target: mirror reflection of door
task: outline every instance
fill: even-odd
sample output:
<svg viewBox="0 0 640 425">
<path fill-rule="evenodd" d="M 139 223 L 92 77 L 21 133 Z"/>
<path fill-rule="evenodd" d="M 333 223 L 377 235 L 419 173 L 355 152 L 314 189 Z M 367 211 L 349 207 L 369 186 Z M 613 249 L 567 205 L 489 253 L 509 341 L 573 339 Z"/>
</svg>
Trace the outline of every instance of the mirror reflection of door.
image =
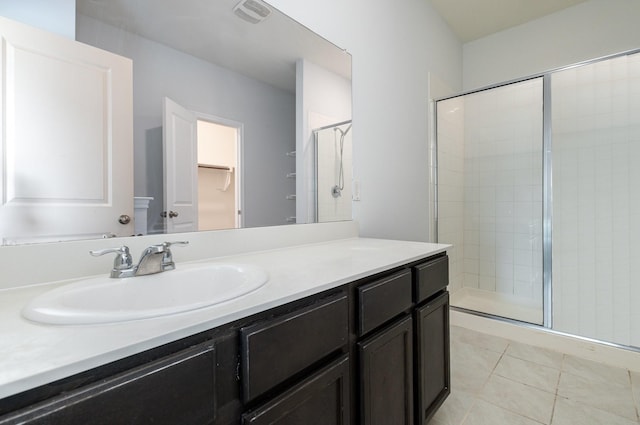
<svg viewBox="0 0 640 425">
<path fill-rule="evenodd" d="M 164 98 L 163 133 L 164 183 L 164 199 L 165 203 L 163 215 L 165 223 L 165 229 L 167 233 L 197 231 L 197 160 L 196 117 L 194 113 L 168 98 Z"/>
<path fill-rule="evenodd" d="M 219 118 L 193 112 L 165 97 L 163 132 L 165 209 L 163 214 L 167 233 L 225 229 L 241 227 L 240 162 L 242 125 L 237 123 Z"/>
<path fill-rule="evenodd" d="M 0 245 L 47 242 L 129 235 L 133 234 L 133 173 L 131 153 L 133 144 L 132 79 L 132 63 L 129 59 L 26 25 L 0 17 L 0 36 L 2 40 L 0 60 L 0 239 Z"/>
</svg>

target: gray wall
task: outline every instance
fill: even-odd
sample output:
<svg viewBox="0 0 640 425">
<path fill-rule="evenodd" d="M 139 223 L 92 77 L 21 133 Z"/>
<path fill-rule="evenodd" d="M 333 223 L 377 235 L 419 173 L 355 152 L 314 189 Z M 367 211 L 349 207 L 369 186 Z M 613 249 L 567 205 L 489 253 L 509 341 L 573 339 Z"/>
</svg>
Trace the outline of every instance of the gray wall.
<svg viewBox="0 0 640 425">
<path fill-rule="evenodd" d="M 134 85 L 134 132 L 135 196 L 151 196 L 155 198 L 149 216 L 151 222 L 162 209 L 162 132 L 162 99 L 167 96 L 190 110 L 244 123 L 243 175 L 244 195 L 244 226 L 248 227 L 286 224 L 286 217 L 295 216 L 295 202 L 286 200 L 286 194 L 295 193 L 295 182 L 285 176 L 291 166 L 291 159 L 284 154 L 295 149 L 295 95 L 284 91 L 127 32 L 101 23 L 91 18 L 78 16 L 77 39 L 133 59 Z"/>
<path fill-rule="evenodd" d="M 75 39 L 76 4 L 74 0 L 0 0 L 0 15 L 36 27 L 59 34 L 71 39 Z"/>
</svg>

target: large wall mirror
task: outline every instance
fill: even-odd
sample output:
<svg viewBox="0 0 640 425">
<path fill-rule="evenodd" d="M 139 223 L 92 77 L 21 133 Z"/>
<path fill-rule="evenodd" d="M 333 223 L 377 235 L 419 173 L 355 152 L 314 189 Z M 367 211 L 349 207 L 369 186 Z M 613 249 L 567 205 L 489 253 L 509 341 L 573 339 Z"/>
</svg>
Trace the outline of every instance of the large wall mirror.
<svg viewBox="0 0 640 425">
<path fill-rule="evenodd" d="M 350 218 L 351 136 L 351 55 L 259 0 L 182 0 L 76 0 L 75 43 L 126 58 L 130 64 L 122 63 L 123 75 L 131 73 L 130 83 L 118 83 L 117 67 L 93 64 L 88 76 L 69 76 L 66 66 L 76 52 L 51 55 L 54 45 L 41 48 L 48 58 L 32 57 L 38 46 L 26 48 L 13 35 L 1 34 L 9 42 L 8 69 L 16 69 L 5 76 L 5 84 L 27 90 L 37 101 L 13 99 L 11 89 L 2 94 L 10 100 L 7 111 L 9 135 L 4 142 L 6 154 L 2 163 L 6 179 L 0 216 L 3 245 L 86 238 L 251 227 L 338 220 Z M 68 148 L 60 137 L 50 137 L 67 118 L 47 95 L 73 99 L 77 121 L 64 124 L 80 134 Z M 81 219 L 53 211 L 56 205 L 73 205 L 79 186 L 95 206 L 82 209 Z M 96 205 L 110 204 L 120 191 L 127 194 L 125 207 L 105 218 Z M 41 223 L 56 220 L 77 223 L 78 229 L 59 231 Z M 95 123 L 82 117 L 91 107 L 104 112 L 104 121 Z M 114 146 L 119 136 L 133 134 L 130 146 L 120 151 Z M 106 127 L 119 119 L 123 114 L 124 130 L 112 131 Z M 106 140 L 95 147 L 88 141 L 94 137 Z M 42 188 L 47 184 L 57 187 L 52 195 Z M 91 90 L 93 78 L 105 90 Z M 115 101 L 123 101 L 124 107 L 112 108 Z M 41 149 L 41 139 L 48 139 L 48 147 Z M 108 92 L 118 84 L 125 88 Z M 118 184 L 115 176 L 126 175 Z M 51 72 L 46 62 L 55 62 Z M 132 95 L 127 106 L 126 91 Z M 18 122 L 20 114 L 30 117 Z M 26 71 L 27 65 L 40 71 Z M 97 158 L 96 167 L 88 158 Z M 42 169 L 42 176 L 31 177 Z"/>
</svg>

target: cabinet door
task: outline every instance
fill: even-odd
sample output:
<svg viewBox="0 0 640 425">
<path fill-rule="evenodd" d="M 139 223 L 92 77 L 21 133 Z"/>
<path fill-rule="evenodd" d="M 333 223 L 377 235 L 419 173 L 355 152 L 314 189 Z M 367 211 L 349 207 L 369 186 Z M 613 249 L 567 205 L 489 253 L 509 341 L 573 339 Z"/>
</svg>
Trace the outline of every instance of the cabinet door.
<svg viewBox="0 0 640 425">
<path fill-rule="evenodd" d="M 419 420 L 420 425 L 427 423 L 450 393 L 450 363 L 449 340 L 449 292 L 445 292 L 417 309 L 415 314 L 417 350 L 417 396 Z"/>
<path fill-rule="evenodd" d="M 370 338 L 358 343 L 360 360 L 361 424 L 366 425 L 413 425 L 413 365 L 412 322 L 411 317 L 407 317 L 399 322 L 377 333 Z"/>
<path fill-rule="evenodd" d="M 348 425 L 350 420 L 350 401 L 349 366 L 348 356 L 347 354 L 271 401 L 254 410 L 243 415 L 243 425 Z"/>
<path fill-rule="evenodd" d="M 215 354 L 213 346 L 205 345 L 185 350 L 163 359 L 58 397 L 0 419 L 0 424 L 29 424 L 65 425 L 162 424 L 171 425 L 214 424 L 216 414 L 215 397 Z"/>
</svg>

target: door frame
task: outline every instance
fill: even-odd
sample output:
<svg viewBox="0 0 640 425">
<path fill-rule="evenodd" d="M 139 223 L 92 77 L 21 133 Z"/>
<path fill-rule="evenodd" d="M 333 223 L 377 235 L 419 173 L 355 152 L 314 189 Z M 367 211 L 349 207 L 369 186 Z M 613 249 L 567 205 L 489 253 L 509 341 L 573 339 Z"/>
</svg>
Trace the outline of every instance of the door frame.
<svg viewBox="0 0 640 425">
<path fill-rule="evenodd" d="M 244 159 L 244 151 L 243 147 L 244 141 L 244 124 L 240 122 L 225 118 L 197 111 L 192 111 L 196 117 L 196 121 L 203 121 L 223 126 L 235 128 L 237 133 L 236 148 L 236 159 L 235 182 L 236 193 L 235 200 L 235 228 L 244 228 L 244 214 L 243 210 L 244 200 L 244 180 L 242 174 Z"/>
</svg>

